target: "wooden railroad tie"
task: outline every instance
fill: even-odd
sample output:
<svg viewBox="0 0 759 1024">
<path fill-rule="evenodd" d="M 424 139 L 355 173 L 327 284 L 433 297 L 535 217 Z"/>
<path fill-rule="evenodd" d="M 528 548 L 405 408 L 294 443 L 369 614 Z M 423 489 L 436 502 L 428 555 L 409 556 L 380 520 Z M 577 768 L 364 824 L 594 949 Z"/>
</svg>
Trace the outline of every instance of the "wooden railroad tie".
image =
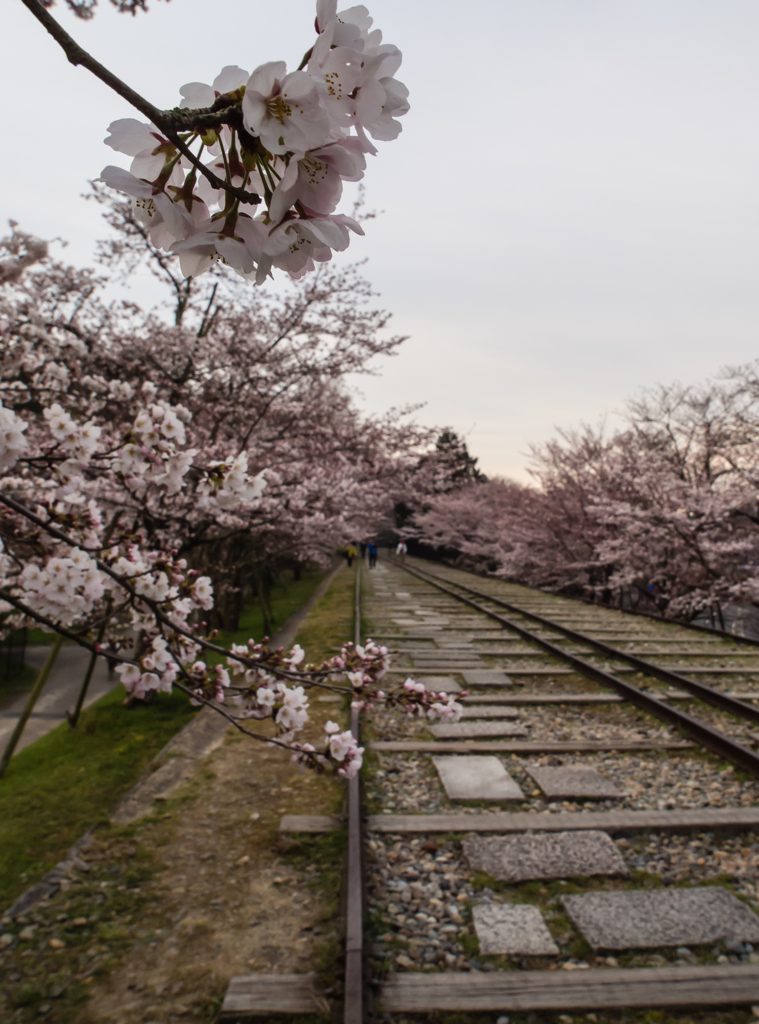
<svg viewBox="0 0 759 1024">
<path fill-rule="evenodd" d="M 456 741 L 375 741 L 370 744 L 370 748 L 375 751 L 417 753 L 507 753 L 528 754 L 549 753 L 560 754 L 606 751 L 691 750 L 697 745 L 686 741 L 622 741 L 611 739 L 606 741 L 480 741 L 476 740 Z"/>
<path fill-rule="evenodd" d="M 395 834 L 410 834 L 486 832 L 508 834 L 529 832 L 602 830 L 612 834 L 630 834 L 653 831 L 670 832 L 703 832 L 719 829 L 738 832 L 759 828 L 759 807 L 742 808 L 700 808 L 685 810 L 647 811 L 615 810 L 610 811 L 518 812 L 490 812 L 471 814 L 457 812 L 434 814 L 382 814 L 368 816 L 366 828 L 370 831 Z"/>
<path fill-rule="evenodd" d="M 739 1005 L 759 1001 L 759 965 L 730 965 L 649 968 L 618 968 L 577 970 L 573 972 L 540 970 L 455 973 L 402 973 L 385 982 L 380 988 L 380 1010 L 389 1013 L 422 1013 L 432 1011 L 552 1011 L 622 1009 L 633 1007 L 687 1007 Z"/>
</svg>

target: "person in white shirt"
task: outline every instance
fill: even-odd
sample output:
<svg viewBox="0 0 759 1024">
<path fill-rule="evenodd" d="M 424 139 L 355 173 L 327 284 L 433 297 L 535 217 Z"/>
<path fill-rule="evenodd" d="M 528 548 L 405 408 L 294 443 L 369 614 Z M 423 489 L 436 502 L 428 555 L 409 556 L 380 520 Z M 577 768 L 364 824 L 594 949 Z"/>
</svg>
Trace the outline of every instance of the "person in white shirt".
<svg viewBox="0 0 759 1024">
<path fill-rule="evenodd" d="M 400 562 L 403 566 L 405 563 L 407 551 L 407 546 L 404 540 L 400 539 L 398 544 L 396 548 L 396 554 Z"/>
</svg>

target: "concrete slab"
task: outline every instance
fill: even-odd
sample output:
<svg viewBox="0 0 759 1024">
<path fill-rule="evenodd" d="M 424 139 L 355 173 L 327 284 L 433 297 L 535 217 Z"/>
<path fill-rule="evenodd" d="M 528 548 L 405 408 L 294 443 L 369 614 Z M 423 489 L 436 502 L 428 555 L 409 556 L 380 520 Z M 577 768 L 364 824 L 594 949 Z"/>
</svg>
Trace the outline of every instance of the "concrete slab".
<svg viewBox="0 0 759 1024">
<path fill-rule="evenodd" d="M 581 766 L 567 766 L 565 767 L 529 767 L 525 770 L 532 777 L 548 799 L 622 798 L 623 794 L 612 782 L 593 768 Z M 467 712 L 475 712 L 476 708 L 467 708 Z"/>
<path fill-rule="evenodd" d="M 498 719 L 507 718 L 511 719 L 519 717 L 519 713 L 515 707 L 500 705 L 489 705 L 484 704 L 480 705 L 464 706 L 462 713 L 462 719 L 481 719 L 494 718 Z"/>
<path fill-rule="evenodd" d="M 486 668 L 486 663 L 475 652 L 439 650 L 408 652 L 415 660 L 421 663 L 426 663 L 430 661 L 444 661 L 457 664 L 461 663 L 463 667 L 471 666 L 473 668 Z"/>
<path fill-rule="evenodd" d="M 450 799 L 455 800 L 520 800 L 524 798 L 524 793 L 499 760 L 493 756 L 436 756 L 432 760 Z"/>
<path fill-rule="evenodd" d="M 472 661 L 460 662 L 447 659 L 421 660 L 414 658 L 414 670 L 441 671 L 445 671 L 461 673 L 465 670 L 477 667 L 477 661 Z"/>
<path fill-rule="evenodd" d="M 720 886 L 685 888 L 664 889 L 652 891 L 598 892 L 564 896 L 562 902 L 569 917 L 594 949 L 624 949 L 663 946 L 695 945 L 722 941 L 759 942 L 759 918 L 744 903 Z"/>
<path fill-rule="evenodd" d="M 471 670 L 462 672 L 466 683 L 471 686 L 504 686 L 511 685 L 511 681 L 505 673 L 501 670 Z"/>
<path fill-rule="evenodd" d="M 531 834 L 497 837 L 474 837 L 465 840 L 462 848 L 472 871 L 484 871 L 499 880 L 514 882 L 533 880 L 599 875 L 628 876 L 629 872 L 617 847 L 606 833 L 596 830 L 587 831 Z"/>
<path fill-rule="evenodd" d="M 481 954 L 486 955 L 510 954 L 515 955 L 558 955 L 559 950 L 552 938 L 539 909 L 530 905 L 484 904 L 473 908 L 472 914 Z"/>
<path fill-rule="evenodd" d="M 460 740 L 465 739 L 478 739 L 503 736 L 525 737 L 528 733 L 527 727 L 523 724 L 516 724 L 504 721 L 491 721 L 474 720 L 470 721 L 428 726 L 430 732 L 438 739 Z"/>
<path fill-rule="evenodd" d="M 461 692 L 462 688 L 452 677 L 446 676 L 427 676 L 424 680 L 424 686 L 428 689 L 438 693 L 443 692 L 449 694 Z"/>
</svg>

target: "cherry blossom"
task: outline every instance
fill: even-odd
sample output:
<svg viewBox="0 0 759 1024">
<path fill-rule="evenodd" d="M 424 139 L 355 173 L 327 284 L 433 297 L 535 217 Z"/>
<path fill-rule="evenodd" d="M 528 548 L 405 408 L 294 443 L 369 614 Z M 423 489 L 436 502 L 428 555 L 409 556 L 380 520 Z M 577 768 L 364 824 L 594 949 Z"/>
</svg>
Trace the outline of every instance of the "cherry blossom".
<svg viewBox="0 0 759 1024">
<path fill-rule="evenodd" d="M 395 140 L 401 129 L 399 118 L 409 110 L 407 89 L 393 77 L 402 62 L 399 49 L 383 42 L 364 6 L 337 12 L 334 5 L 317 5 L 317 40 L 304 59 L 304 67 L 288 71 L 284 60 L 262 64 L 250 74 L 233 64 L 222 69 L 211 85 L 193 81 L 179 88 L 181 100 L 170 130 L 157 115 L 158 126 L 131 118 L 116 119 L 109 127 L 106 145 L 133 158 L 129 171 L 109 164 L 99 180 L 131 197 L 134 209 L 156 247 L 179 256 L 183 275 L 195 278 L 221 262 L 246 279 L 261 284 L 277 268 L 297 279 L 349 246 L 350 232 L 363 233 L 356 221 L 336 213 L 344 181 L 357 182 L 364 176 L 366 154 L 377 155 L 376 141 Z M 263 202 L 264 212 L 252 211 Z"/>
</svg>

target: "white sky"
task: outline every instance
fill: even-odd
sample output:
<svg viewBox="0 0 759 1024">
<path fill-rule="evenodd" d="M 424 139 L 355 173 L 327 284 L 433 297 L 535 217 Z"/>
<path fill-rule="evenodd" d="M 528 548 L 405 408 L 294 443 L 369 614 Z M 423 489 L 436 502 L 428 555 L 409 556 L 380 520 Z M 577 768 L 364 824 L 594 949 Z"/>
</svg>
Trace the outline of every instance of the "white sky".
<svg viewBox="0 0 759 1024">
<path fill-rule="evenodd" d="M 474 3 L 369 0 L 376 26 L 405 53 L 399 77 L 410 87 L 412 108 L 399 141 L 382 144 L 366 175 L 368 205 L 386 211 L 349 250 L 348 258 L 370 258 L 366 273 L 393 314 L 393 330 L 411 336 L 398 357 L 383 364 L 380 378 L 359 381 L 365 407 L 373 411 L 411 402 L 427 403 L 418 418 L 462 431 L 487 472 L 524 478 L 525 450 L 560 427 L 595 420 L 622 405 L 639 387 L 677 379 L 688 383 L 756 356 L 759 137 L 757 127 L 759 5 L 753 0 L 487 0 Z M 77 198 L 107 162 L 129 163 L 101 144 L 110 120 L 138 115 L 87 72 L 73 67 L 18 0 L 4 0 L 0 69 L 4 159 L 0 164 L 0 214 L 43 236 L 69 239 L 68 260 L 85 264 L 103 231 L 96 207 Z M 82 45 L 159 107 L 175 106 L 182 83 L 211 80 L 225 63 L 251 69 L 267 60 L 286 59 L 293 68 L 312 41 L 313 0 L 279 0 L 268 4 L 237 0 L 173 0 L 133 19 L 118 15 L 104 1 L 92 23 L 79 22 L 59 6 L 53 11 Z"/>
</svg>

